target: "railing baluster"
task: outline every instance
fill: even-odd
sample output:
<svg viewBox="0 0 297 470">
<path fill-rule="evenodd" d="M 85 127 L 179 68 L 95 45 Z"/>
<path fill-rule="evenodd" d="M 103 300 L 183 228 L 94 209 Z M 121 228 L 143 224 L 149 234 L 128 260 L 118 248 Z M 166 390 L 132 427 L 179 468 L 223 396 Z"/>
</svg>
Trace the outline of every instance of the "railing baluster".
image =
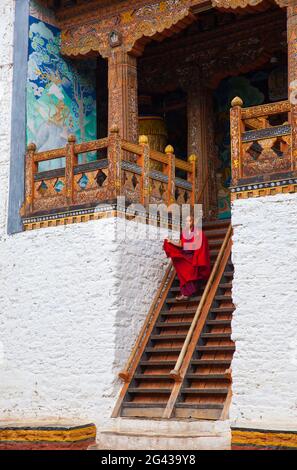
<svg viewBox="0 0 297 470">
<path fill-rule="evenodd" d="M 66 195 L 66 200 L 68 205 L 72 205 L 74 202 L 74 167 L 77 163 L 77 156 L 74 148 L 76 141 L 75 135 L 68 135 L 68 144 L 66 148 L 66 160 L 65 173 Z"/>
<path fill-rule="evenodd" d="M 141 188 L 140 192 L 141 202 L 144 206 L 147 206 L 149 202 L 149 182 L 150 160 L 150 148 L 148 142 L 148 137 L 142 134 L 139 138 L 139 143 L 142 147 L 142 154 L 138 158 L 138 165 L 142 167 L 141 184 Z"/>
<path fill-rule="evenodd" d="M 165 152 L 168 160 L 167 161 L 167 168 L 168 182 L 167 201 L 168 205 L 169 205 L 175 202 L 175 161 L 174 148 L 170 145 L 169 145 L 165 148 Z"/>
<path fill-rule="evenodd" d="M 121 138 L 119 134 L 119 129 L 117 126 L 113 126 L 110 130 L 108 152 L 108 171 L 109 193 L 111 199 L 115 198 L 121 195 L 122 178 L 121 171 L 122 152 L 121 145 Z"/>
<path fill-rule="evenodd" d="M 35 162 L 35 158 L 36 146 L 34 143 L 30 143 L 27 148 L 27 151 L 25 165 L 25 194 L 24 211 L 24 215 L 28 215 L 33 212 L 34 200 L 34 176 L 37 171 L 38 164 Z"/>
<path fill-rule="evenodd" d="M 188 157 L 188 162 L 191 163 L 192 167 L 192 172 L 190 173 L 188 173 L 188 179 L 191 183 L 192 184 L 191 197 L 191 203 L 192 207 L 195 203 L 196 201 L 196 185 L 197 179 L 196 175 L 197 163 L 197 156 L 194 154 L 193 154 Z"/>
<path fill-rule="evenodd" d="M 243 102 L 240 97 L 236 97 L 231 101 L 230 120 L 231 143 L 232 173 L 232 185 L 236 186 L 241 176 L 242 170 L 241 166 L 242 164 L 241 160 L 242 150 L 241 134 L 242 132 L 242 119 L 241 115 Z"/>
</svg>

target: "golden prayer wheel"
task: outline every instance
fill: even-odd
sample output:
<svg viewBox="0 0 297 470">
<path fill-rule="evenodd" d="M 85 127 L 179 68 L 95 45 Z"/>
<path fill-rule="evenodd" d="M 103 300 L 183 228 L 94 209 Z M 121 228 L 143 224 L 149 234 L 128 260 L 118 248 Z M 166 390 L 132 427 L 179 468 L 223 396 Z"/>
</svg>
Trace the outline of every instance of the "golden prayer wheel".
<svg viewBox="0 0 297 470">
<path fill-rule="evenodd" d="M 151 149 L 164 153 L 167 142 L 167 136 L 168 138 L 165 122 L 163 118 L 159 116 L 139 116 L 139 134 L 148 136 L 148 143 Z M 151 161 L 150 165 L 151 169 L 162 171 L 162 163 Z"/>
</svg>

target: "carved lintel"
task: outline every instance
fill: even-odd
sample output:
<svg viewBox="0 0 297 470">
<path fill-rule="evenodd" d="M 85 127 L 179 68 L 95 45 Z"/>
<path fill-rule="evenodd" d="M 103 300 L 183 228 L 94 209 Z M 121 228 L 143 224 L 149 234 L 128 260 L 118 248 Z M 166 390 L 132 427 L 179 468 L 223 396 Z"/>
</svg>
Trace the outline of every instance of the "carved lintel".
<svg viewBox="0 0 297 470">
<path fill-rule="evenodd" d="M 126 2 L 118 11 L 116 7 L 104 16 L 104 10 L 99 14 L 98 8 L 91 14 L 76 18 L 69 19 L 65 18 L 61 20 L 62 32 L 62 38 L 61 51 L 64 56 L 71 56 L 86 55 L 94 51 L 98 52 L 105 58 L 109 57 L 113 47 L 110 42 L 110 34 L 113 32 L 121 37 L 121 48 L 126 52 L 131 52 L 136 46 L 135 53 L 138 48 L 137 41 L 144 37 L 151 37 L 164 31 L 169 29 L 178 23 L 183 22 L 181 29 L 187 26 L 186 18 L 191 22 L 194 18 L 190 11 L 193 0 L 156 0 L 149 3 L 143 3 L 131 8 L 131 2 Z M 137 52 L 141 55 L 141 50 Z"/>
<path fill-rule="evenodd" d="M 213 7 L 224 9 L 232 9 L 245 8 L 249 6 L 256 6 L 263 2 L 265 0 L 211 0 L 212 2 Z M 279 5 L 281 7 L 286 7 L 291 3 L 289 2 L 293 2 L 296 0 L 275 0 L 275 3 Z"/>
</svg>

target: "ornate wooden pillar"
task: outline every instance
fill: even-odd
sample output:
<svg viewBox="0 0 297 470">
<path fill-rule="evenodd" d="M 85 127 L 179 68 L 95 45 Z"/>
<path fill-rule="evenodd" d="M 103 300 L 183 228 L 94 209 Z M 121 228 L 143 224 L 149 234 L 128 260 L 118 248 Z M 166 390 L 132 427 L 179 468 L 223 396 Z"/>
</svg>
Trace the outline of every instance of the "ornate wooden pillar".
<svg viewBox="0 0 297 470">
<path fill-rule="evenodd" d="M 291 115 L 292 137 L 292 165 L 294 170 L 297 171 L 297 2 L 293 0 L 287 10 L 287 26 L 288 48 L 288 95 L 291 105 Z"/>
<path fill-rule="evenodd" d="M 120 49 L 113 49 L 108 59 L 108 86 L 109 96 L 108 119 L 108 124 L 109 130 L 114 126 L 118 127 L 121 138 L 125 139 L 133 143 L 138 143 L 138 107 L 137 72 L 137 58 Z"/>
<path fill-rule="evenodd" d="M 196 202 L 199 195 L 203 191 L 202 201 L 203 205 L 203 212 L 205 217 L 214 216 L 217 210 L 217 200 L 215 174 L 214 170 L 216 155 L 214 141 L 213 115 L 212 96 L 212 90 L 206 88 L 202 85 L 198 73 L 194 79 L 189 80 L 187 89 L 188 99 L 187 107 L 188 125 L 188 154 L 194 154 L 198 156 L 197 169 L 197 191 Z"/>
</svg>

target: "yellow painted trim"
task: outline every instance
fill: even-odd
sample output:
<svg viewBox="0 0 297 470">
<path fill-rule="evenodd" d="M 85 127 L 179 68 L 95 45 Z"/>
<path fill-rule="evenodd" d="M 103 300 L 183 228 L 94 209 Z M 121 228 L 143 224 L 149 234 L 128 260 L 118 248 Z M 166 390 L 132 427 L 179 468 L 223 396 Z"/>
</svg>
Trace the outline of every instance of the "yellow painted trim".
<svg viewBox="0 0 297 470">
<path fill-rule="evenodd" d="M 90 426 L 74 429 L 33 429 L 35 428 L 27 429 L 22 428 L 16 429 L 0 429 L 0 443 L 9 441 L 18 442 L 22 441 L 33 442 L 39 442 L 43 441 L 50 442 L 74 442 L 86 440 L 93 438 L 96 438 L 96 426 Z"/>
<path fill-rule="evenodd" d="M 244 445 L 248 446 L 277 447 L 286 447 L 297 448 L 297 433 L 267 432 L 248 431 L 236 430 L 232 430 L 232 445 L 234 446 L 239 445 L 244 446 Z"/>
<path fill-rule="evenodd" d="M 105 212 L 86 214 L 76 215 L 72 216 L 68 216 L 50 220 L 46 220 L 38 222 L 28 223 L 24 223 L 24 227 L 25 231 L 29 231 L 44 228 L 67 225 L 75 223 L 82 223 L 103 218 L 112 217 L 116 216 L 116 211 L 111 211 Z"/>
</svg>

